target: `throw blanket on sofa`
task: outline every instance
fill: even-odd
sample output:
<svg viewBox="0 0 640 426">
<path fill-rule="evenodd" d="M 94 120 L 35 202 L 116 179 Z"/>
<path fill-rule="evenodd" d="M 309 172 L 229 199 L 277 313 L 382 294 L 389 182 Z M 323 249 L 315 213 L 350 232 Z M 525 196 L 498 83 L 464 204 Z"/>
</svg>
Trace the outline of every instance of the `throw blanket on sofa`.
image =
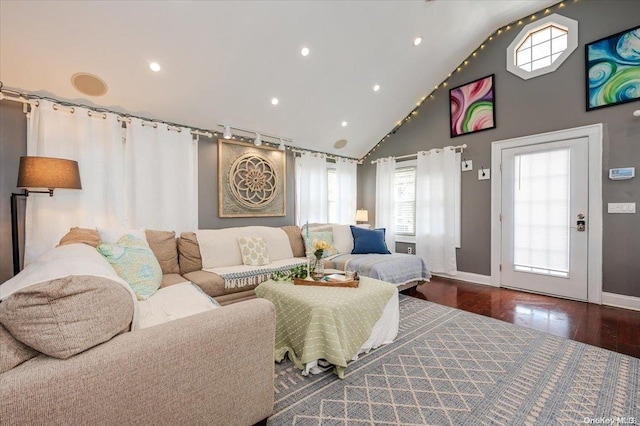
<svg viewBox="0 0 640 426">
<path fill-rule="evenodd" d="M 398 253 L 391 254 L 371 254 L 357 255 L 351 254 L 337 255 L 330 260 L 334 262 L 334 268 L 342 270 L 349 268 L 357 270 L 360 276 L 373 278 L 398 285 L 402 285 L 417 280 L 426 280 L 430 279 L 431 275 L 424 260 L 420 256 Z"/>
<path fill-rule="evenodd" d="M 261 266 L 248 266 L 244 265 L 234 266 L 229 266 L 204 269 L 205 271 L 217 274 L 224 279 L 226 289 L 239 288 L 249 286 L 254 286 L 270 279 L 272 274 L 277 271 L 284 272 L 289 270 L 296 266 L 308 263 L 306 259 L 294 258 L 274 261 L 269 264 Z"/>
<path fill-rule="evenodd" d="M 364 277 L 357 288 L 343 288 L 295 285 L 290 282 L 267 281 L 259 285 L 255 290 L 257 296 L 271 301 L 276 308 L 276 318 L 275 361 L 281 361 L 287 354 L 297 368 L 304 370 L 307 363 L 323 358 L 336 367 L 336 372 L 340 378 L 344 378 L 344 370 L 370 336 L 374 326 L 382 314 L 387 303 L 397 290 L 391 284 Z"/>
</svg>

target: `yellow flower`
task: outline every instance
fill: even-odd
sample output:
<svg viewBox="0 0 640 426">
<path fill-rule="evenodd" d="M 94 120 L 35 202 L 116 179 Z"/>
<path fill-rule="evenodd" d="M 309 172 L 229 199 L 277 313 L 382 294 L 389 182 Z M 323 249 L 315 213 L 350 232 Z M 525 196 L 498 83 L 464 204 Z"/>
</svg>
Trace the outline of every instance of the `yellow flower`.
<svg viewBox="0 0 640 426">
<path fill-rule="evenodd" d="M 313 245 L 315 250 L 327 250 L 331 247 L 329 243 L 323 240 L 316 240 Z"/>
</svg>

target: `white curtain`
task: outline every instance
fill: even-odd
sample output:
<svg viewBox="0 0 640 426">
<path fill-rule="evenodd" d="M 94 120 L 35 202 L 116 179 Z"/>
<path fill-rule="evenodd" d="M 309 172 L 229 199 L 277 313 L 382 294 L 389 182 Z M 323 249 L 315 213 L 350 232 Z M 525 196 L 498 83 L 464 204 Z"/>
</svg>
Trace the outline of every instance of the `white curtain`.
<svg viewBox="0 0 640 426">
<path fill-rule="evenodd" d="M 58 243 L 61 237 L 73 226 L 88 227 L 120 227 L 124 217 L 122 129 L 116 115 L 107 113 L 89 116 L 86 108 L 74 107 L 72 113 L 69 108 L 54 108 L 54 103 L 46 100 L 39 100 L 39 106 L 33 106 L 28 116 L 27 149 L 27 156 L 42 156 L 68 159 L 78 161 L 82 190 L 56 189 L 53 198 L 46 194 L 30 194 L 27 200 L 25 218 L 25 245 L 24 262 L 25 266 Z"/>
<path fill-rule="evenodd" d="M 457 274 L 456 255 L 456 246 L 459 233 L 459 208 L 460 186 L 460 157 L 452 146 L 442 149 L 419 152 L 417 156 L 416 175 L 416 255 L 423 257 L 431 271 L 453 275 Z"/>
<path fill-rule="evenodd" d="M 337 187 L 337 222 L 341 224 L 351 224 L 355 223 L 355 217 L 357 206 L 357 164 L 354 160 L 342 159 L 337 159 L 335 164 Z"/>
<path fill-rule="evenodd" d="M 395 192 L 394 183 L 396 160 L 392 157 L 377 159 L 376 176 L 376 192 L 375 215 L 375 228 L 385 228 L 385 238 L 388 250 L 392 252 L 396 252 L 395 237 L 395 202 L 394 204 Z"/>
<path fill-rule="evenodd" d="M 304 152 L 296 159 L 296 223 L 300 226 L 306 223 L 326 223 L 328 220 L 328 199 L 327 168 L 325 155 L 316 153 Z"/>
<path fill-rule="evenodd" d="M 161 230 L 173 230 L 178 234 L 183 231 L 198 229 L 198 146 L 188 128 L 182 128 L 178 131 L 168 129 L 166 124 L 156 123 L 156 127 L 135 117 L 127 125 L 125 151 L 125 177 L 126 213 L 125 226 L 132 228 L 144 227 Z"/>
</svg>

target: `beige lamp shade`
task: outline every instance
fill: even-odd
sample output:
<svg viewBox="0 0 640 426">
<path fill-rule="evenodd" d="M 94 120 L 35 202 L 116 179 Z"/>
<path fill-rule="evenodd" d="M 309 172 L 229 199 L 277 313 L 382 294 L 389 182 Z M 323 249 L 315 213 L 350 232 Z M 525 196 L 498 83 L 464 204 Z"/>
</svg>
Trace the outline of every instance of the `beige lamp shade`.
<svg viewBox="0 0 640 426">
<path fill-rule="evenodd" d="M 59 188 L 70 189 L 82 189 L 77 161 L 55 158 L 31 156 L 22 156 L 20 160 L 17 188 L 40 188 L 55 189 Z"/>
<path fill-rule="evenodd" d="M 368 220 L 368 211 L 364 209 L 358 209 L 356 213 L 356 221 L 359 222 L 367 222 Z"/>
</svg>

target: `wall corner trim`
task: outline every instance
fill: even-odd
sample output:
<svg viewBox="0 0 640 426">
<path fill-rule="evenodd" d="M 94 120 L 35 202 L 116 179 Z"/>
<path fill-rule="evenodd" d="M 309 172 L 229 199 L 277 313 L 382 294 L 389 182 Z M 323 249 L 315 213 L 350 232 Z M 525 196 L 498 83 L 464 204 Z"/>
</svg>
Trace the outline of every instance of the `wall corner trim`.
<svg viewBox="0 0 640 426">
<path fill-rule="evenodd" d="M 601 300 L 603 305 L 605 305 L 633 310 L 640 311 L 640 297 L 629 296 L 612 293 L 602 292 L 602 296 Z"/>
<path fill-rule="evenodd" d="M 478 284 L 492 286 L 496 287 L 491 281 L 491 276 L 482 275 L 473 273 L 458 271 L 457 275 L 451 275 L 443 273 L 433 273 L 434 277 L 435 276 L 446 278 L 467 282 Z"/>
</svg>

